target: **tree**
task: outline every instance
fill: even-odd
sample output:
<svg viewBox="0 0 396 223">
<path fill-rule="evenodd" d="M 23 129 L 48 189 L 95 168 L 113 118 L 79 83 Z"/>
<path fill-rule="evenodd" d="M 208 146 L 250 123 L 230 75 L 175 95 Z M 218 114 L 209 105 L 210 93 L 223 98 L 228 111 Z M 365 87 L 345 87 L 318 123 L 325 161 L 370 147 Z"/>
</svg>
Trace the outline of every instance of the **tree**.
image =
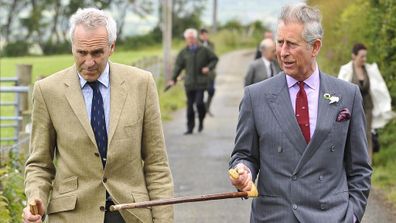
<svg viewBox="0 0 396 223">
<path fill-rule="evenodd" d="M 117 36 L 121 36 L 123 33 L 123 29 L 125 25 L 125 20 L 127 12 L 131 11 L 137 15 L 141 17 L 147 16 L 148 14 L 152 13 L 153 9 L 152 7 L 153 3 L 151 0 L 114 0 L 111 5 L 111 9 L 114 11 L 118 12 L 117 14 L 113 16 L 115 19 L 117 23 Z"/>
<path fill-rule="evenodd" d="M 178 37 L 183 38 L 183 32 L 188 28 L 194 28 L 199 29 L 202 25 L 201 19 L 200 19 L 204 9 L 205 9 L 206 0 L 197 0 L 193 1 L 183 0 L 173 0 L 172 17 L 172 37 Z M 162 39 L 162 33 L 161 28 L 162 20 L 159 20 L 157 26 L 153 29 L 152 34 L 158 42 Z M 159 6 L 159 18 L 163 18 L 162 13 L 162 3 Z"/>
<path fill-rule="evenodd" d="M 6 24 L 2 25 L 2 31 L 4 28 L 4 37 L 7 43 L 10 39 L 12 34 L 11 31 L 11 27 L 13 27 L 16 17 L 14 16 L 18 13 L 15 13 L 21 10 L 21 9 L 25 7 L 26 3 L 24 0 L 15 0 L 9 1 L 5 0 L 0 2 L 3 7 L 4 7 L 2 10 L 3 15 L 7 14 Z"/>
</svg>

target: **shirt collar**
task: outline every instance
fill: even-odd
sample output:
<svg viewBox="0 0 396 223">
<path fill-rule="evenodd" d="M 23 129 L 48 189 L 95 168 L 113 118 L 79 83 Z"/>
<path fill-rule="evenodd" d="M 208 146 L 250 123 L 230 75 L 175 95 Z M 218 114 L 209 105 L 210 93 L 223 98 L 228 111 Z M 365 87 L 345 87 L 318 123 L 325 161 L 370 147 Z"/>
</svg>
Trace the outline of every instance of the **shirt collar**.
<svg viewBox="0 0 396 223">
<path fill-rule="evenodd" d="M 305 84 L 312 89 L 315 90 L 319 88 L 319 72 L 318 65 L 316 62 L 315 67 L 315 69 L 313 73 L 305 80 L 304 81 Z M 293 87 L 298 81 L 292 77 L 286 74 L 286 78 L 288 87 L 289 88 Z"/>
<path fill-rule="evenodd" d="M 104 70 L 100 76 L 99 75 L 98 81 L 107 88 L 109 87 L 109 64 L 108 62 Z M 78 71 L 78 74 L 80 83 L 80 87 L 83 88 L 87 82 L 81 75 Z"/>
<path fill-rule="evenodd" d="M 270 65 L 270 61 L 268 60 L 264 57 L 262 57 L 262 59 L 264 63 L 266 66 L 267 67 L 271 66 Z"/>
</svg>

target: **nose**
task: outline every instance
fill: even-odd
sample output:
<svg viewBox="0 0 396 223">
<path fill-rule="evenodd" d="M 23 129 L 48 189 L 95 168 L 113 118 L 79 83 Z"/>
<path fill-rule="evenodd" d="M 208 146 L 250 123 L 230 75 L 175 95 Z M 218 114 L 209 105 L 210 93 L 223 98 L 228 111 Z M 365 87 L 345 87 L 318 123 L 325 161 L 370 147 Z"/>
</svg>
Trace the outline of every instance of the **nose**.
<svg viewBox="0 0 396 223">
<path fill-rule="evenodd" d="M 94 65 L 95 64 L 95 60 L 94 59 L 91 55 L 87 55 L 85 62 L 84 62 L 87 67 L 90 67 Z"/>
<path fill-rule="evenodd" d="M 283 44 L 279 46 L 278 45 L 278 49 L 280 52 L 280 56 L 283 57 L 287 57 L 285 56 L 289 55 L 289 51 L 287 45 L 288 44 Z"/>
</svg>

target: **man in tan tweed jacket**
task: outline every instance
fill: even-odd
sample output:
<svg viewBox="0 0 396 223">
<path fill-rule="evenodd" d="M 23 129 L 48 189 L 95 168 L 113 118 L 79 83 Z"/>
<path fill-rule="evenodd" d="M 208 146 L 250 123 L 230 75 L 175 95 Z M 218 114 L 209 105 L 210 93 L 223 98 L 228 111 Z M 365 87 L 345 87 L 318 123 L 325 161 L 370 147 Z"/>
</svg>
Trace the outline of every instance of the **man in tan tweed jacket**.
<svg viewBox="0 0 396 223">
<path fill-rule="evenodd" d="M 118 212 L 109 212 L 108 207 L 112 204 L 144 201 L 171 197 L 173 192 L 173 184 L 165 147 L 157 93 L 155 83 L 150 73 L 133 67 L 113 63 L 107 60 L 114 50 L 116 37 L 116 25 L 113 19 L 102 11 L 90 8 L 77 11 L 70 19 L 71 26 L 70 34 L 75 65 L 39 81 L 35 84 L 33 96 L 32 129 L 30 154 L 26 163 L 25 178 L 26 194 L 29 202 L 36 202 L 39 214 L 33 215 L 26 206 L 23 213 L 24 222 L 41 222 L 46 216 L 49 222 L 157 222 L 173 222 L 173 208 L 169 206 L 144 209 L 125 210 Z M 106 153 L 102 154 L 91 120 L 91 111 L 95 94 L 91 85 L 94 81 L 98 84 L 103 105 L 104 120 L 107 136 Z"/>
</svg>

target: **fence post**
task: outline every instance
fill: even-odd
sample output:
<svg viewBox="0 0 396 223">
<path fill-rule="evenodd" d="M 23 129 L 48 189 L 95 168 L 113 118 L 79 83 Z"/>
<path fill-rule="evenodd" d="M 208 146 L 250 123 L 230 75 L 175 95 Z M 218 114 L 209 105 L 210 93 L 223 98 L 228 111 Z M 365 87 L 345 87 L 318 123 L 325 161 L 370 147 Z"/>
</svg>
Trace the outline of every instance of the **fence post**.
<svg viewBox="0 0 396 223">
<path fill-rule="evenodd" d="M 28 64 L 17 64 L 16 67 L 16 75 L 18 80 L 17 83 L 18 86 L 28 86 L 31 84 L 32 80 L 32 65 Z M 29 110 L 29 101 L 28 94 L 22 93 L 20 95 L 20 101 L 19 112 Z"/>
</svg>

